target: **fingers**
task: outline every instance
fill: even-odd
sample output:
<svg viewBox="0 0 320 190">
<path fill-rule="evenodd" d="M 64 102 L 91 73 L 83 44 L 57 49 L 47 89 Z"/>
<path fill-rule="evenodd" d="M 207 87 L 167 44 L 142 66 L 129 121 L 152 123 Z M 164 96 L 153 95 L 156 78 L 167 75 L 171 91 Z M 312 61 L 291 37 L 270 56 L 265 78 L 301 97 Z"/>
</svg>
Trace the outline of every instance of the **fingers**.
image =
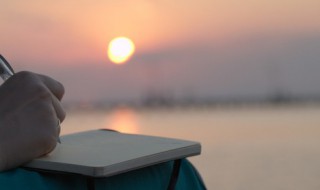
<svg viewBox="0 0 320 190">
<path fill-rule="evenodd" d="M 38 84 L 38 87 L 32 87 L 34 88 L 29 87 L 29 89 L 34 89 L 33 92 L 29 92 L 34 95 L 32 96 L 34 97 L 41 96 L 45 95 L 45 96 L 49 95 L 51 98 L 51 102 L 47 102 L 53 105 L 57 118 L 62 122 L 65 118 L 66 114 L 60 102 L 64 94 L 64 88 L 62 84 L 55 80 L 50 77 L 43 75 L 30 72 L 26 71 L 23 71 L 16 74 L 14 77 L 20 76 L 20 80 L 19 81 L 23 80 L 24 81 L 28 81 L 26 85 L 30 85 L 37 86 Z M 44 93 L 43 91 L 47 91 L 49 93 Z"/>
<path fill-rule="evenodd" d="M 62 122 L 65 118 L 66 114 L 59 100 L 54 96 L 52 96 L 52 104 L 56 113 L 57 118 Z"/>
<path fill-rule="evenodd" d="M 66 114 L 60 102 L 64 94 L 64 88 L 62 84 L 55 80 L 47 76 L 38 74 L 38 76 L 44 84 L 50 91 L 52 94 L 52 104 L 56 113 L 57 118 L 61 121 L 60 122 L 64 121 Z"/>
<path fill-rule="evenodd" d="M 51 92 L 58 100 L 61 100 L 64 94 L 64 88 L 62 84 L 55 80 L 47 76 L 38 74 L 38 76 L 40 79 Z"/>
<path fill-rule="evenodd" d="M 30 87 L 43 84 L 46 88 L 47 87 L 50 92 L 60 100 L 61 100 L 64 94 L 64 88 L 62 84 L 55 80 L 47 76 L 30 72 L 26 71 L 22 71 L 17 73 L 6 81 L 6 85 L 11 84 L 11 91 L 13 87 L 16 90 L 18 86 L 19 88 L 17 89 L 28 91 L 26 90 L 31 88 Z"/>
<path fill-rule="evenodd" d="M 57 131 L 58 141 L 60 144 L 60 140 L 59 136 L 61 131 L 60 120 L 58 120 L 57 125 Z"/>
<path fill-rule="evenodd" d="M 0 155 L 6 159 L 5 162 L 7 167 L 11 168 L 17 166 L 41 155 L 48 153 L 56 146 L 60 131 L 59 119 L 62 122 L 65 118 L 65 112 L 62 107 L 60 101 L 64 93 L 64 88 L 60 83 L 46 76 L 24 71 L 17 73 L 4 82 L 0 87 L 0 115 L 1 119 L 0 136 L 1 143 L 9 143 L 2 147 L 1 152 L 4 156 Z M 1 168 L 1 159 L 0 161 L 0 170 Z"/>
<path fill-rule="evenodd" d="M 47 76 L 38 74 L 38 76 L 45 85 L 50 91 L 53 94 L 52 99 L 52 104 L 56 113 L 57 118 L 62 122 L 63 121 L 64 121 L 66 114 L 60 102 L 64 94 L 64 88 L 62 84 L 55 80 Z"/>
</svg>

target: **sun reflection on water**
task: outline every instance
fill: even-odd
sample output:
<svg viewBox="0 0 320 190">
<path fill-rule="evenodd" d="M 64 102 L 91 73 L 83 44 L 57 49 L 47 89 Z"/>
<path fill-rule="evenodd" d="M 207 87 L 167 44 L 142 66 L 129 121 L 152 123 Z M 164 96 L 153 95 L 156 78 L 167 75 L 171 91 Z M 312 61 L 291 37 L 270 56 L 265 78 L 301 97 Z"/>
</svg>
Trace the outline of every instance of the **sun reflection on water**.
<svg viewBox="0 0 320 190">
<path fill-rule="evenodd" d="M 140 132 L 139 128 L 138 119 L 138 118 L 135 112 L 131 109 L 127 107 L 121 107 L 116 109 L 112 112 L 111 113 L 109 117 L 107 117 L 108 120 L 106 121 L 105 128 L 115 130 L 124 133 L 131 133 L 136 134 Z"/>
</svg>

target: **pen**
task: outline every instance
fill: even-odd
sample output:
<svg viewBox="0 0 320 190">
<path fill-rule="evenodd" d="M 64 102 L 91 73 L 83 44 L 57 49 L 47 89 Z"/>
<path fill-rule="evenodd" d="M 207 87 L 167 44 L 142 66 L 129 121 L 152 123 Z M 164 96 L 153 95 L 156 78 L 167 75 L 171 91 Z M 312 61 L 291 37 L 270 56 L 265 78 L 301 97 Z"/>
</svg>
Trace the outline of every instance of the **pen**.
<svg viewBox="0 0 320 190">
<path fill-rule="evenodd" d="M 0 54 L 0 76 L 5 82 L 8 79 L 12 76 L 13 76 L 15 72 L 14 71 L 7 60 Z M 60 127 L 60 121 L 58 118 L 58 127 Z M 59 136 L 57 142 L 61 143 Z"/>
<path fill-rule="evenodd" d="M 0 53 L 0 74 L 1 78 L 5 81 L 13 75 L 14 75 L 14 71 L 10 65 L 2 55 Z"/>
</svg>

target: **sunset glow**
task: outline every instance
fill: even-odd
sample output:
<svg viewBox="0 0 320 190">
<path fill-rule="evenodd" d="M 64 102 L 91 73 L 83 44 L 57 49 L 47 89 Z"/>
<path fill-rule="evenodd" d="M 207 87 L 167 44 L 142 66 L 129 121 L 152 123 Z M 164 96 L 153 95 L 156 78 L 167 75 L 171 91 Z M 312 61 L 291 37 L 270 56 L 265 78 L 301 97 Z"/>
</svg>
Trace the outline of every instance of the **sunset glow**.
<svg viewBox="0 0 320 190">
<path fill-rule="evenodd" d="M 116 37 L 118 38 L 114 38 L 109 44 L 108 49 L 108 56 L 111 61 L 116 64 L 122 64 L 126 62 L 133 54 L 135 50 L 135 46 L 133 42 L 129 38 L 123 37 Z"/>
<path fill-rule="evenodd" d="M 114 130 L 125 133 L 135 133 L 135 134 L 139 133 L 139 128 L 138 119 L 134 111 L 128 108 L 124 107 L 116 109 L 109 115 L 111 115 L 110 119 L 108 116 L 106 123 L 105 128 Z"/>
<path fill-rule="evenodd" d="M 318 97 L 320 93 L 318 82 L 320 78 L 319 72 L 320 16 L 320 0 L 273 1 L 267 0 L 251 1 L 224 0 L 174 1 L 150 1 L 144 0 L 128 1 L 71 1 L 5 0 L 1 8 L 0 53 L 6 57 L 17 71 L 28 70 L 45 74 L 58 80 L 63 84 L 67 92 L 63 98 L 67 102 L 85 102 L 92 103 L 101 102 L 112 103 L 130 102 L 139 104 L 150 95 L 159 98 L 168 98 L 178 102 L 191 99 L 195 101 L 220 97 L 263 98 L 279 94 L 297 97 L 302 96 Z"/>
</svg>

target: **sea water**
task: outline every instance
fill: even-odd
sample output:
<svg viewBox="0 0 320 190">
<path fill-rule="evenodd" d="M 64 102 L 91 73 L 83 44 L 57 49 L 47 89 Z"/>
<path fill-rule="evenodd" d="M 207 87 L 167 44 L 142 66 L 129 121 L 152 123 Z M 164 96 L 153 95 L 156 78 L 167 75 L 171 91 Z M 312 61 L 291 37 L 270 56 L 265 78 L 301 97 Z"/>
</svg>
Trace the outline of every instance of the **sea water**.
<svg viewBox="0 0 320 190">
<path fill-rule="evenodd" d="M 66 119 L 62 125 L 62 135 L 80 131 L 104 128 L 114 129 L 126 133 L 143 134 L 176 138 L 198 141 L 202 143 L 202 155 L 189 158 L 202 175 L 208 189 L 223 190 L 268 190 L 272 189 L 293 190 L 307 189 L 312 190 L 320 189 L 320 163 L 320 105 L 311 105 L 258 106 L 209 107 L 162 109 L 135 109 L 123 106 L 109 110 L 97 109 L 86 109 L 68 110 Z"/>
</svg>

